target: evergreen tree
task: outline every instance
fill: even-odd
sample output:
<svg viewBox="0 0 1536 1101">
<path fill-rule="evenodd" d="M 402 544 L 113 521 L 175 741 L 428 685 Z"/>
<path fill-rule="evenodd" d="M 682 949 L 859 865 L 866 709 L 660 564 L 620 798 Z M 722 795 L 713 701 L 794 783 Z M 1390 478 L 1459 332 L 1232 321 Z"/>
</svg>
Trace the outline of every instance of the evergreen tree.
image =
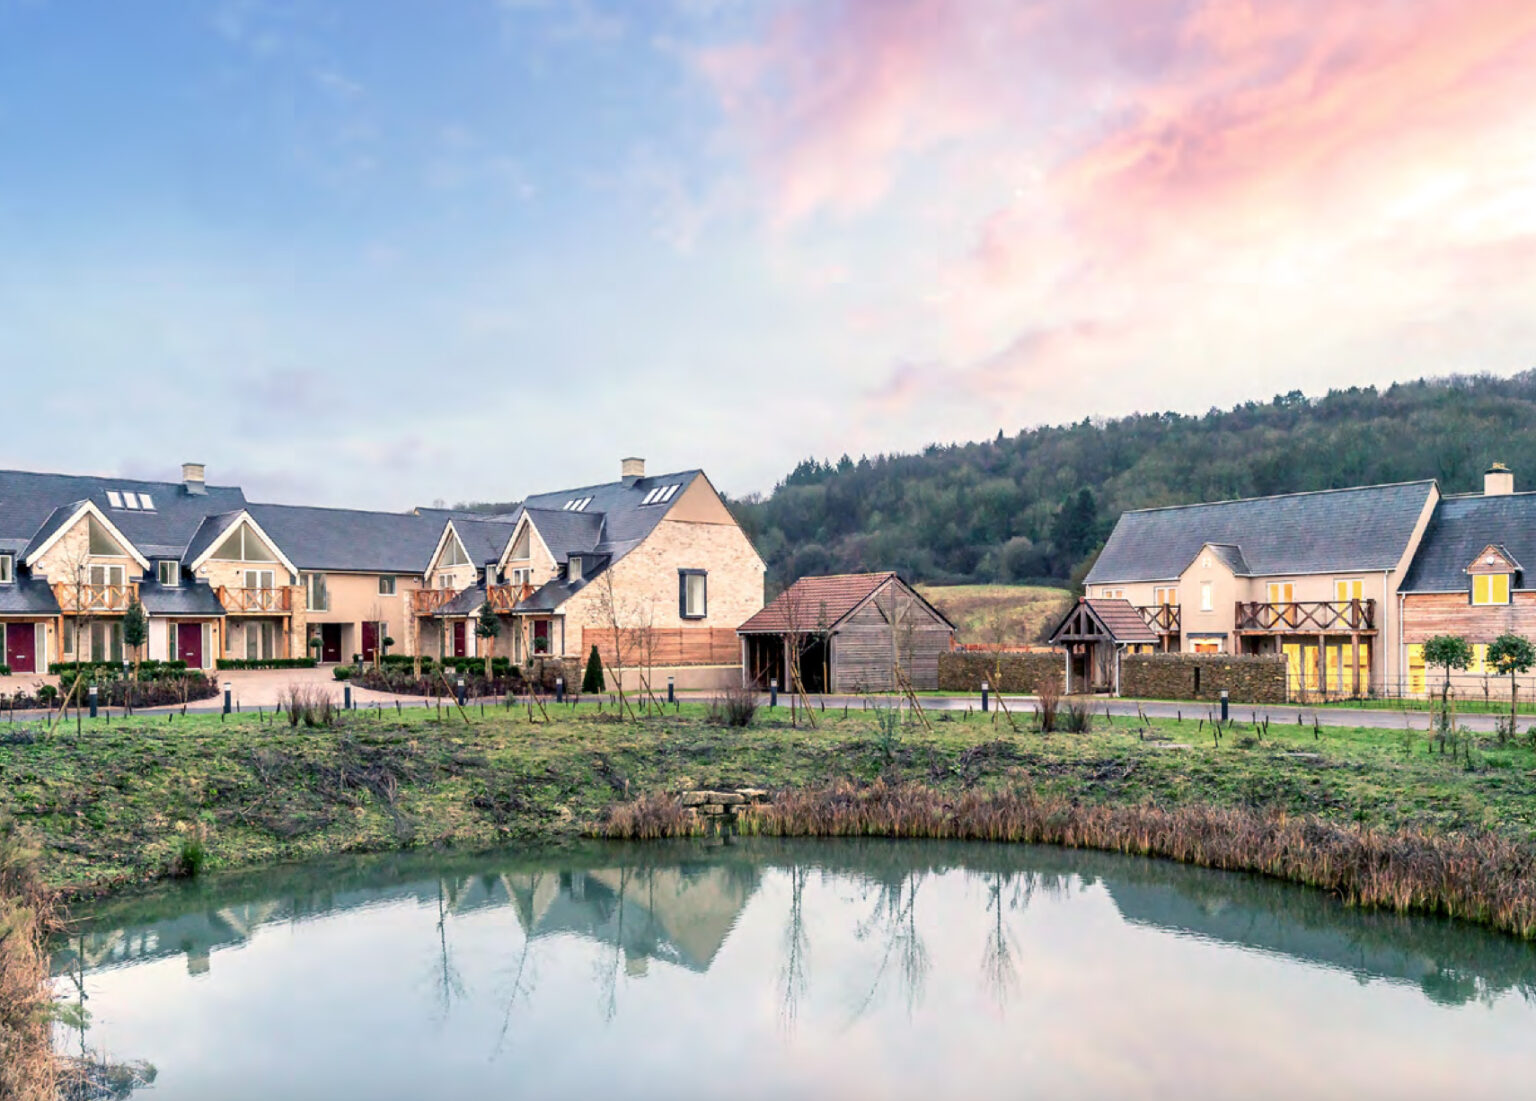
<svg viewBox="0 0 1536 1101">
<path fill-rule="evenodd" d="M 480 607 L 475 628 L 476 637 L 485 642 L 484 674 L 488 682 L 492 679 L 492 658 L 495 638 L 499 635 L 501 623 L 488 599 Z"/>
<path fill-rule="evenodd" d="M 148 626 L 146 614 L 140 602 L 134 597 L 125 610 L 122 627 L 124 644 L 130 649 L 134 657 L 135 676 L 137 676 L 140 656 L 140 648 L 146 643 Z"/>
<path fill-rule="evenodd" d="M 597 645 L 595 643 L 591 648 L 584 672 L 581 688 L 583 694 L 597 695 L 605 692 L 605 680 L 602 664 Z"/>
</svg>

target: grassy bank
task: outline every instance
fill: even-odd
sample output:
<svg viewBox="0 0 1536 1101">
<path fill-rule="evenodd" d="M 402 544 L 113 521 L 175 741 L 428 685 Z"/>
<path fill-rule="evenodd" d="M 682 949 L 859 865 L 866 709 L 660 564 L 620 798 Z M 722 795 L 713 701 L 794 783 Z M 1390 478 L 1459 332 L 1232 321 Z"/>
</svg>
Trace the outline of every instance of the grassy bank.
<svg viewBox="0 0 1536 1101">
<path fill-rule="evenodd" d="M 1045 632 L 1064 616 L 1075 597 L 1069 589 L 1043 586 L 990 584 L 986 585 L 919 585 L 917 590 L 957 625 L 959 641 L 967 643 L 1021 645 L 1038 643 Z"/>
<path fill-rule="evenodd" d="M 1536 754 L 1526 746 L 1472 740 L 1442 755 L 1422 732 L 1234 724 L 1218 738 L 1204 721 L 1099 720 L 1087 735 L 1016 733 L 998 716 L 933 715 L 931 733 L 916 723 L 886 737 L 867 713 L 822 712 L 816 729 L 791 728 L 787 709 L 764 713 L 746 730 L 712 726 L 698 704 L 632 723 L 585 705 L 552 710 L 550 723 L 530 723 L 525 710 L 472 712 L 472 722 L 433 721 L 434 711 L 353 713 L 334 729 L 297 729 L 244 717 L 104 720 L 36 742 L 20 726 L 0 734 L 0 807 L 39 840 L 46 883 L 69 894 L 93 893 L 166 875 L 304 859 L 330 853 L 446 845 L 481 847 L 518 839 L 573 837 L 598 828 L 612 807 L 644 795 L 694 787 L 745 786 L 804 791 L 834 782 L 922 785 L 947 799 L 969 792 L 1019 792 L 1091 806 L 1199 807 L 1303 815 L 1334 826 L 1437 836 L 1490 837 L 1521 846 L 1536 844 Z"/>
<path fill-rule="evenodd" d="M 53 897 L 36 876 L 37 854 L 13 824 L 0 816 L 0 1097 L 9 1101 L 51 1101 L 55 1093 L 57 1071 L 50 1048 L 50 1007 L 46 942 L 53 929 Z"/>
</svg>

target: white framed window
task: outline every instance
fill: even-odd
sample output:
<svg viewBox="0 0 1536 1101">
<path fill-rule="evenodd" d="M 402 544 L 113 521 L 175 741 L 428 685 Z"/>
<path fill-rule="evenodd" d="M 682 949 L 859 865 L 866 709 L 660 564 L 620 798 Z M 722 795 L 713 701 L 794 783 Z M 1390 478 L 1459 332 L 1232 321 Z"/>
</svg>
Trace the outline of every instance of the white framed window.
<svg viewBox="0 0 1536 1101">
<path fill-rule="evenodd" d="M 379 595 L 395 595 L 397 591 L 397 580 L 395 576 L 381 576 L 378 580 L 378 589 Z"/>
<path fill-rule="evenodd" d="M 1178 603 L 1177 587 L 1173 586 L 1154 587 L 1154 605 L 1162 607 L 1172 606 Z"/>
<path fill-rule="evenodd" d="M 575 582 L 583 579 L 584 562 L 582 556 L 573 554 L 569 557 L 567 575 L 568 581 Z"/>
<path fill-rule="evenodd" d="M 138 495 L 141 509 L 148 511 L 155 511 L 155 506 L 150 494 L 141 493 Z"/>
<path fill-rule="evenodd" d="M 71 620 L 65 619 L 61 627 L 61 645 L 62 653 L 68 658 L 73 658 L 75 651 L 75 644 L 76 624 Z"/>
<path fill-rule="evenodd" d="M 157 562 L 158 583 L 164 587 L 177 587 L 179 583 L 180 572 L 179 563 L 173 560 L 161 560 Z"/>
<path fill-rule="evenodd" d="M 672 484 L 654 488 L 648 492 L 642 500 L 641 505 L 654 505 L 669 502 L 680 488 L 680 484 Z"/>
<path fill-rule="evenodd" d="M 244 580 L 244 587 L 248 589 L 270 590 L 275 587 L 275 570 L 245 570 L 243 574 Z"/>
<path fill-rule="evenodd" d="M 276 557 L 255 534 L 242 522 L 234 532 L 230 534 L 212 555 L 216 560 L 252 562 L 276 562 Z"/>
<path fill-rule="evenodd" d="M 112 508 L 119 509 L 124 508 L 123 496 L 117 491 L 109 489 L 106 493 L 109 504 Z"/>
<path fill-rule="evenodd" d="M 14 582 L 14 555 L 7 553 L 5 554 L 0 554 L 0 584 L 10 584 Z"/>
<path fill-rule="evenodd" d="M 1102 597 L 1106 599 L 1124 599 L 1126 591 L 1122 588 L 1106 588 L 1102 590 Z"/>
<path fill-rule="evenodd" d="M 132 492 L 125 492 L 123 495 L 123 508 L 130 510 L 139 510 L 139 504 L 137 494 Z"/>
<path fill-rule="evenodd" d="M 520 587 L 530 583 L 531 568 L 527 567 L 520 567 L 509 570 L 509 582 L 514 586 Z"/>
<path fill-rule="evenodd" d="M 686 619 L 698 619 L 707 617 L 707 573 L 703 570 L 685 570 L 679 570 L 680 591 L 679 608 L 680 617 Z"/>
<path fill-rule="evenodd" d="M 1204 612 L 1210 612 L 1214 610 L 1213 582 L 1206 581 L 1200 583 L 1200 609 Z"/>
<path fill-rule="evenodd" d="M 566 511 L 573 511 L 577 512 L 584 511 L 593 499 L 590 495 L 585 497 L 568 500 L 562 508 Z"/>
<path fill-rule="evenodd" d="M 302 583 L 305 589 L 307 606 L 310 611 L 329 611 L 328 592 L 325 575 L 320 573 L 307 573 L 302 575 Z"/>
</svg>

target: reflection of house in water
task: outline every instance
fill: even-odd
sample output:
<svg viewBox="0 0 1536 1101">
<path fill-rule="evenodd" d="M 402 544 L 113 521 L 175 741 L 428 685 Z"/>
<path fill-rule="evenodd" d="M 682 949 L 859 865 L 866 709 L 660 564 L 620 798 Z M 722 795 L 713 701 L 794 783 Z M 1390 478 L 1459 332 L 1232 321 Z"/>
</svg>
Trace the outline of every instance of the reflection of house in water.
<svg viewBox="0 0 1536 1101">
<path fill-rule="evenodd" d="M 1181 874 L 1131 879 L 1124 874 L 1107 874 L 1102 882 L 1122 915 L 1130 922 L 1345 971 L 1363 980 L 1373 979 L 1414 984 L 1433 1000 L 1445 1004 L 1462 1004 L 1510 990 L 1536 996 L 1536 951 L 1531 945 L 1455 922 L 1344 907 L 1326 894 L 1289 885 L 1181 868 L 1158 869 Z"/>
<path fill-rule="evenodd" d="M 759 867 L 748 864 L 643 868 L 611 868 L 508 876 L 519 920 L 532 938 L 570 934 L 616 946 L 623 950 L 630 973 L 643 973 L 645 961 L 655 959 L 703 972 L 711 965 L 760 880 Z"/>
<path fill-rule="evenodd" d="M 742 862 L 466 875 L 343 890 L 318 890 L 281 900 L 273 899 L 212 908 L 201 897 L 168 898 L 164 917 L 125 927 L 89 930 L 72 938 L 55 953 L 53 971 L 58 975 L 80 966 L 92 971 L 183 955 L 191 974 L 208 972 L 214 950 L 242 946 L 260 926 L 336 915 L 364 907 L 403 903 L 459 914 L 510 906 L 529 937 L 573 935 L 619 947 L 632 974 L 642 974 L 651 958 L 702 971 L 711 964 L 760 880 L 758 866 Z"/>
</svg>

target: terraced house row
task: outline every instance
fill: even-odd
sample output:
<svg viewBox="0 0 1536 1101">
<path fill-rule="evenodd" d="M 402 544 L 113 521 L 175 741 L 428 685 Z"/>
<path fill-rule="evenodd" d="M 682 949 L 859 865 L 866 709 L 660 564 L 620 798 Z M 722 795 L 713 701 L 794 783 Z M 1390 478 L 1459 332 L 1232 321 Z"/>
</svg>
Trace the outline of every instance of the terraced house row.
<svg viewBox="0 0 1536 1101">
<path fill-rule="evenodd" d="M 1478 662 L 1456 678 L 1462 691 L 1477 689 L 1488 671 L 1484 665 L 1488 643 L 1507 631 L 1536 638 L 1536 575 L 1526 575 L 1524 561 L 1536 566 L 1536 494 L 1515 491 L 1514 473 L 1497 463 L 1486 472 L 1482 493 L 1446 495 L 1430 480 L 1134 511 L 1123 514 L 1085 581 L 1085 597 L 1063 643 L 1069 649 L 1074 687 L 1111 687 L 1119 653 L 1168 651 L 1285 656 L 1293 695 L 1421 694 L 1428 685 L 1422 643 L 1438 634 L 1460 634 L 1472 643 Z"/>
<path fill-rule="evenodd" d="M 315 657 L 324 663 L 372 659 L 377 652 L 471 657 L 487 644 L 518 662 L 535 656 L 580 659 L 594 643 L 625 664 L 677 669 L 681 685 L 713 685 L 739 676 L 740 654 L 734 628 L 763 606 L 764 565 L 702 470 L 647 477 L 642 459 L 625 459 L 618 481 L 532 496 L 504 516 L 428 509 L 391 513 L 248 502 L 240 487 L 209 485 L 200 464 L 184 464 L 180 483 L 10 471 L 0 472 L 0 620 L 6 664 L 16 673 L 43 672 L 52 661 L 124 661 L 123 615 L 135 600 L 148 613 L 147 657 L 211 669 L 220 659 L 255 660 Z M 477 639 L 475 623 L 488 602 L 503 628 L 492 641 Z"/>
</svg>

